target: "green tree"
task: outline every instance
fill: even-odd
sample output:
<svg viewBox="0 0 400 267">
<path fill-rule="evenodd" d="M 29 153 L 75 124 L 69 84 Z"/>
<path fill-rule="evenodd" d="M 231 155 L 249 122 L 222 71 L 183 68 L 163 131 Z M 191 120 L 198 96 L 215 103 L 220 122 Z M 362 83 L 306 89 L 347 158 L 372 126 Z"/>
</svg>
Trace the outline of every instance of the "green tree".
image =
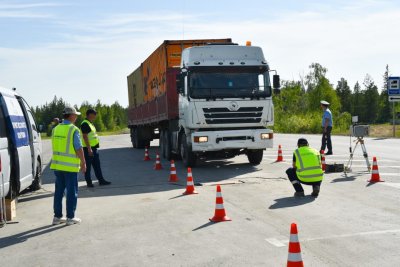
<svg viewBox="0 0 400 267">
<path fill-rule="evenodd" d="M 338 82 L 336 89 L 336 92 L 340 100 L 341 104 L 341 112 L 351 112 L 352 96 L 352 92 L 348 84 L 347 80 L 344 79 L 344 78 L 340 78 L 342 79 Z"/>
<path fill-rule="evenodd" d="M 370 123 L 374 123 L 377 121 L 379 109 L 379 94 L 378 89 L 374 82 L 372 78 L 369 74 L 367 74 L 363 83 L 365 88 L 364 93 L 364 100 L 365 106 L 364 113 L 366 117 L 364 118 L 366 122 Z"/>
<path fill-rule="evenodd" d="M 361 91 L 361 87 L 358 81 L 357 81 L 354 87 L 353 92 L 352 103 L 352 107 L 351 112 L 352 116 L 358 116 L 360 122 L 365 122 L 364 117 L 364 112 L 363 95 Z"/>
<path fill-rule="evenodd" d="M 379 111 L 378 122 L 383 123 L 390 121 L 392 112 L 391 111 L 391 107 L 390 103 L 388 99 L 388 93 L 387 82 L 389 75 L 390 77 L 389 67 L 390 66 L 386 65 L 386 69 L 384 74 L 383 77 L 383 83 L 382 90 L 379 97 Z"/>
</svg>

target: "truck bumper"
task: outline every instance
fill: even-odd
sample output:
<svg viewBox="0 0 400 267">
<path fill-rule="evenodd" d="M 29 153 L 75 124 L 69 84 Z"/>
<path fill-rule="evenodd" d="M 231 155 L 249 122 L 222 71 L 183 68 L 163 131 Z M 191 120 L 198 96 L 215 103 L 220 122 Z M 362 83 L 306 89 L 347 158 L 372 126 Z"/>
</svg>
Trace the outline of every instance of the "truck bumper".
<svg viewBox="0 0 400 267">
<path fill-rule="evenodd" d="M 192 151 L 200 152 L 211 151 L 217 151 L 231 149 L 264 149 L 273 147 L 273 131 L 269 129 L 256 129 L 250 130 L 213 131 L 209 131 L 197 132 L 193 133 L 191 138 L 192 144 Z M 263 134 L 269 138 L 263 140 L 261 137 Z M 199 142 L 199 139 L 203 141 L 207 136 L 207 142 Z"/>
</svg>

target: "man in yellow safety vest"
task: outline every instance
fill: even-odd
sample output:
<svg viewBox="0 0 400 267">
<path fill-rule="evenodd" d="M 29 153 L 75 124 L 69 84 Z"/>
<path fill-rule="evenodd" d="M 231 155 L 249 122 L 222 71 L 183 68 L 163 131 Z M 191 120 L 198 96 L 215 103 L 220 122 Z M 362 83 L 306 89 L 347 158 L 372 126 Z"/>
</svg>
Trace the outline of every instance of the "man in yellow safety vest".
<svg viewBox="0 0 400 267">
<path fill-rule="evenodd" d="M 311 195 L 314 197 L 318 197 L 321 183 L 323 179 L 323 172 L 321 164 L 321 157 L 319 152 L 315 149 L 309 147 L 308 141 L 304 138 L 299 138 L 297 144 L 298 148 L 294 151 L 293 160 L 293 168 L 289 168 L 286 172 L 296 192 L 295 191 L 294 197 L 304 197 L 304 192 L 303 188 L 301 184 L 312 185 L 313 187 L 313 191 Z"/>
<path fill-rule="evenodd" d="M 82 121 L 81 126 L 83 148 L 87 166 L 87 169 L 85 173 L 85 179 L 88 187 L 94 187 L 91 177 L 91 167 L 93 166 L 94 171 L 97 178 L 100 186 L 108 185 L 112 183 L 104 179 L 101 167 L 99 155 L 98 151 L 99 147 L 99 140 L 95 126 L 93 124 L 96 118 L 97 112 L 93 109 L 88 109 L 86 113 L 86 119 Z"/>
<path fill-rule="evenodd" d="M 63 114 L 64 121 L 56 126 L 52 132 L 52 142 L 53 154 L 50 169 L 54 170 L 56 178 L 55 184 L 54 203 L 54 212 L 53 225 L 64 223 L 67 225 L 73 225 L 81 222 L 81 219 L 75 217 L 75 212 L 77 204 L 78 188 L 78 171 L 86 172 L 86 165 L 80 137 L 80 131 L 74 124 L 80 112 L 77 112 L 75 108 L 71 107 L 65 107 Z M 66 208 L 67 212 L 66 217 L 63 217 L 62 208 L 62 200 L 65 192 L 66 194 Z"/>
</svg>

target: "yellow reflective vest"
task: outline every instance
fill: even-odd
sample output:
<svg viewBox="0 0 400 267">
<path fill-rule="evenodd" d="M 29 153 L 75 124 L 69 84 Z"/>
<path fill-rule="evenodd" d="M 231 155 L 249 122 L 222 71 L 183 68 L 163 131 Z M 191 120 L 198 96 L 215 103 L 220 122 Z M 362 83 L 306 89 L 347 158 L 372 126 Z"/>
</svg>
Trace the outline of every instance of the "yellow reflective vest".
<svg viewBox="0 0 400 267">
<path fill-rule="evenodd" d="M 60 124 L 53 129 L 52 140 L 52 145 L 53 151 L 52 160 L 50 168 L 54 170 L 70 172 L 80 172 L 80 160 L 76 154 L 73 140 L 75 131 L 79 131 L 79 128 L 72 124 Z"/>
<path fill-rule="evenodd" d="M 307 146 L 299 148 L 295 150 L 296 166 L 296 173 L 299 180 L 303 182 L 319 182 L 323 180 L 323 173 L 321 165 L 321 160 L 320 153 L 316 150 Z"/>
<path fill-rule="evenodd" d="M 91 147 L 94 147 L 98 145 L 99 144 L 99 140 L 95 126 L 88 120 L 86 119 L 82 121 L 81 125 L 82 127 L 82 124 L 87 123 L 89 126 L 91 130 L 88 134 L 89 143 Z M 81 135 L 83 147 L 86 147 L 86 144 L 83 138 L 83 134 L 81 132 Z"/>
</svg>

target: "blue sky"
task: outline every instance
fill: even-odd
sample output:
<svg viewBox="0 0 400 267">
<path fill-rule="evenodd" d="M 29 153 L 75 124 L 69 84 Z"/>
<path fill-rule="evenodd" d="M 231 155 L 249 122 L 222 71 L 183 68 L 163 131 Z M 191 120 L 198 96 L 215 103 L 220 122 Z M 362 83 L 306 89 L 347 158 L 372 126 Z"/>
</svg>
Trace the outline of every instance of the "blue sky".
<svg viewBox="0 0 400 267">
<path fill-rule="evenodd" d="M 400 75 L 400 62 L 397 50 L 400 39 L 400 1 L 377 1 L 373 0 L 355 1 L 259 1 L 255 0 L 239 1 L 214 0 L 190 1 L 178 0 L 160 1 L 88 1 L 82 0 L 0 1 L 0 86 L 14 87 L 33 105 L 43 104 L 57 95 L 74 104 L 86 100 L 93 103 L 98 99 L 105 103 L 119 102 L 127 106 L 126 76 L 132 71 L 165 39 L 230 38 L 243 45 L 246 40 L 251 40 L 254 45 L 261 46 L 271 67 L 278 70 L 284 80 L 299 79 L 307 74 L 309 64 L 317 61 L 328 69 L 328 77 L 334 85 L 342 77 L 348 79 L 352 87 L 357 80 L 362 82 L 366 73 L 370 74 L 380 88 L 382 84 L 382 75 L 388 63 L 392 74 Z"/>
</svg>

